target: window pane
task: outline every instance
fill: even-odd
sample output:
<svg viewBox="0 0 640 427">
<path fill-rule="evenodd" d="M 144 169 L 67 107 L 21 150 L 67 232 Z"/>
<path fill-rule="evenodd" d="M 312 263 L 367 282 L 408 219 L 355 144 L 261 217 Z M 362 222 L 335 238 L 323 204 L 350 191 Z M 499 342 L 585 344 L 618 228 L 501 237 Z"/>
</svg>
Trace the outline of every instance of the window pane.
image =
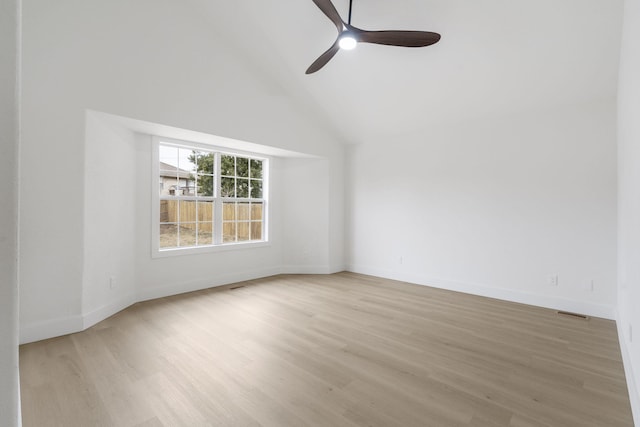
<svg viewBox="0 0 640 427">
<path fill-rule="evenodd" d="M 177 175 L 178 155 L 178 151 L 177 147 L 175 147 L 160 145 L 159 148 L 159 168 L 161 176 L 176 177 Z"/>
<path fill-rule="evenodd" d="M 235 197 L 235 178 L 231 178 L 223 177 L 221 179 L 221 197 Z"/>
<path fill-rule="evenodd" d="M 263 239 L 262 232 L 262 222 L 251 222 L 251 240 L 261 240 Z"/>
<path fill-rule="evenodd" d="M 196 184 L 197 188 L 197 196 L 212 197 L 213 195 L 213 190 L 215 181 L 213 175 L 198 175 Z"/>
<path fill-rule="evenodd" d="M 227 222 L 223 223 L 223 243 L 231 242 L 235 242 L 236 240 L 236 223 L 234 222 Z"/>
<path fill-rule="evenodd" d="M 162 176 L 162 172 L 159 178 L 160 182 L 159 189 L 159 196 L 167 196 L 174 195 L 174 190 L 178 180 L 174 176 L 173 178 L 166 176 Z"/>
<path fill-rule="evenodd" d="M 192 175 L 191 179 L 186 180 L 183 188 L 182 189 L 182 195 L 189 196 L 195 196 L 196 194 L 196 181 L 195 176 Z"/>
<path fill-rule="evenodd" d="M 180 223 L 179 230 L 179 238 L 178 242 L 180 247 L 196 246 L 196 223 Z"/>
<path fill-rule="evenodd" d="M 223 203 L 223 221 L 234 221 L 236 218 L 236 203 L 232 202 L 230 203 Z"/>
<path fill-rule="evenodd" d="M 160 248 L 168 248 L 177 247 L 177 226 L 174 224 L 160 224 L 160 240 L 159 244 Z"/>
<path fill-rule="evenodd" d="M 263 218 L 263 204 L 261 203 L 252 203 L 251 206 L 251 220 L 262 220 Z"/>
<path fill-rule="evenodd" d="M 189 201 L 181 200 L 180 202 L 179 221 L 181 224 L 187 222 L 196 222 L 196 201 Z"/>
<path fill-rule="evenodd" d="M 251 198 L 263 198 L 262 184 L 262 180 L 251 180 Z"/>
<path fill-rule="evenodd" d="M 250 207 L 249 203 L 238 203 L 237 206 L 237 219 L 240 221 L 246 221 L 250 219 Z"/>
<path fill-rule="evenodd" d="M 211 223 L 198 223 L 198 245 L 209 245 L 213 244 L 213 240 L 212 225 Z"/>
<path fill-rule="evenodd" d="M 221 175 L 231 176 L 235 176 L 235 156 L 223 155 L 221 157 Z"/>
<path fill-rule="evenodd" d="M 237 179 L 236 184 L 237 182 L 237 191 L 236 196 L 240 198 L 248 198 L 249 196 L 249 180 L 247 179 Z"/>
<path fill-rule="evenodd" d="M 198 225 L 197 229 L 198 239 L 198 245 L 209 245 L 213 244 L 213 210 L 214 202 L 197 202 L 198 212 Z"/>
<path fill-rule="evenodd" d="M 250 240 L 250 229 L 249 222 L 238 222 L 237 225 L 237 240 L 240 241 L 246 241 Z"/>
<path fill-rule="evenodd" d="M 178 159 L 178 149 L 175 147 L 161 146 L 159 148 L 159 166 L 160 194 L 162 196 L 167 196 L 171 194 L 170 191 L 177 183 L 178 177 L 177 169 Z"/>
<path fill-rule="evenodd" d="M 262 166 L 263 162 L 261 160 L 251 159 L 250 162 L 250 177 L 253 178 L 262 178 Z"/>
<path fill-rule="evenodd" d="M 197 225 L 198 232 L 208 233 L 212 233 L 213 229 L 213 223 L 211 222 L 198 222 Z"/>
<path fill-rule="evenodd" d="M 209 202 L 207 201 L 203 202 L 198 200 L 197 204 L 198 212 L 198 222 L 211 222 L 213 219 L 213 202 Z"/>
<path fill-rule="evenodd" d="M 249 158 L 237 157 L 236 160 L 236 175 L 240 177 L 249 177 Z"/>
<path fill-rule="evenodd" d="M 164 200 L 160 200 L 159 205 L 159 221 L 160 223 L 167 222 L 171 222 L 169 219 L 169 215 L 168 202 L 170 201 Z"/>
<path fill-rule="evenodd" d="M 178 223 L 178 200 L 160 200 L 160 223 Z"/>
<path fill-rule="evenodd" d="M 188 178 L 190 174 L 195 173 L 196 171 L 196 157 L 191 149 L 179 148 L 178 153 L 179 157 L 178 161 L 179 175 L 180 178 Z"/>
<path fill-rule="evenodd" d="M 214 174 L 215 154 L 210 152 L 192 151 L 193 160 L 196 164 L 196 171 L 201 174 L 206 174 L 210 175 Z"/>
</svg>

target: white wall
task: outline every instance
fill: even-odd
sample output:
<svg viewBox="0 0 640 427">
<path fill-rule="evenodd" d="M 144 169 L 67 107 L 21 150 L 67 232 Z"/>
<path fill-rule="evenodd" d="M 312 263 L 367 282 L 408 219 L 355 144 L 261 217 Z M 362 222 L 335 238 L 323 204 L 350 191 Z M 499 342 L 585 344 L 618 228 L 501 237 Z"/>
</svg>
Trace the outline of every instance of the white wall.
<svg viewBox="0 0 640 427">
<path fill-rule="evenodd" d="M 135 136 L 133 132 L 112 123 L 93 112 L 86 113 L 84 189 L 84 253 L 82 307 L 83 323 L 82 327 L 85 328 L 131 304 L 135 299 L 136 290 L 134 249 L 136 245 L 136 232 L 138 225 L 135 220 L 136 200 L 141 197 L 148 202 L 148 196 L 138 193 Z"/>
<path fill-rule="evenodd" d="M 21 5 L 20 0 L 0 1 L 0 179 L 1 185 L 0 222 L 0 425 L 10 427 L 20 425 L 19 402 L 18 340 L 18 290 L 17 267 L 18 197 L 18 186 L 19 106 L 18 90 L 19 48 L 19 13 Z"/>
<path fill-rule="evenodd" d="M 398 134 L 393 138 L 356 147 L 351 151 L 347 177 L 353 184 L 349 215 L 349 269 L 353 271 L 611 318 L 615 302 L 616 262 L 616 181 L 615 104 L 614 99 L 548 111 L 529 112 L 466 122 L 410 134 Z M 548 280 L 554 273 L 559 275 L 559 286 L 550 286 Z"/>
<path fill-rule="evenodd" d="M 246 273 L 246 264 L 240 265 L 238 252 L 230 251 L 213 255 L 156 260 L 149 257 L 149 218 L 143 208 L 148 206 L 147 191 L 149 146 L 137 136 L 133 142 L 120 132 L 90 121 L 87 109 L 304 153 L 327 159 L 332 174 L 326 214 L 335 219 L 343 212 L 341 168 L 343 149 L 336 139 L 302 112 L 307 110 L 292 103 L 281 88 L 260 74 L 260 67 L 241 58 L 232 45 L 193 9 L 190 2 L 125 1 L 91 2 L 80 0 L 32 0 L 24 6 L 23 117 L 23 140 L 21 180 L 21 300 L 20 323 L 23 342 L 78 330 L 114 309 L 134 291 L 138 298 L 158 296 L 171 291 L 186 290 L 239 277 L 239 272 Z M 134 199 L 132 208 L 126 204 L 97 213 L 119 195 L 107 187 L 106 173 L 113 164 L 124 174 L 117 181 L 123 185 L 132 177 L 136 188 L 135 195 L 125 193 L 124 200 Z M 258 260 L 256 270 L 276 271 L 282 264 L 282 250 L 273 245 L 271 250 L 252 249 L 250 259 Z M 341 254 L 343 229 L 340 221 L 332 221 L 327 232 L 338 240 L 325 243 L 326 260 Z M 135 220 L 135 246 L 130 250 L 129 236 L 110 237 L 106 230 L 119 229 L 130 230 L 129 216 Z M 134 146 L 136 176 L 128 176 L 132 158 L 126 158 Z M 115 273 L 118 287 L 109 291 L 106 281 Z M 132 249 L 137 265 L 132 269 L 127 260 Z M 129 289 L 131 277 L 141 289 Z M 193 272 L 188 279 L 179 271 Z M 113 222 L 104 224 L 108 216 Z"/>
<path fill-rule="evenodd" d="M 618 232 L 619 274 L 617 300 L 618 304 L 618 329 L 630 393 L 636 424 L 640 424 L 640 338 L 640 259 L 640 119 L 640 43 L 640 0 L 626 0 L 625 5 L 625 13 L 621 54 L 618 101 L 618 162 L 619 166 L 618 179 Z"/>
<path fill-rule="evenodd" d="M 283 184 L 285 188 L 285 203 L 283 211 L 283 222 L 287 225 L 283 229 L 284 237 L 292 244 L 285 246 L 283 254 L 283 265 L 286 272 L 293 271 L 300 271 L 300 266 L 306 271 L 318 272 L 323 266 L 326 271 L 329 266 L 329 252 L 323 250 L 329 243 L 329 219 L 327 210 L 329 193 L 329 162 L 325 159 L 287 159 L 284 163 L 284 175 Z"/>
</svg>

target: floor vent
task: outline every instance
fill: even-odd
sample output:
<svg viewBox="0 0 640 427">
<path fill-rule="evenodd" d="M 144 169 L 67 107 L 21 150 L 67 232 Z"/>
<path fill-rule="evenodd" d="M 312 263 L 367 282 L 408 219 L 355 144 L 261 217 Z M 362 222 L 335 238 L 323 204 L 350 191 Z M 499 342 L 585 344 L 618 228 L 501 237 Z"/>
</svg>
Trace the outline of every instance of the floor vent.
<svg viewBox="0 0 640 427">
<path fill-rule="evenodd" d="M 585 315 L 581 314 L 564 311 L 557 311 L 557 314 L 561 315 L 568 316 L 580 319 L 587 320 L 589 319 L 589 317 Z"/>
<path fill-rule="evenodd" d="M 245 285 L 237 285 L 239 286 L 230 287 L 229 290 L 233 290 L 245 287 Z"/>
</svg>

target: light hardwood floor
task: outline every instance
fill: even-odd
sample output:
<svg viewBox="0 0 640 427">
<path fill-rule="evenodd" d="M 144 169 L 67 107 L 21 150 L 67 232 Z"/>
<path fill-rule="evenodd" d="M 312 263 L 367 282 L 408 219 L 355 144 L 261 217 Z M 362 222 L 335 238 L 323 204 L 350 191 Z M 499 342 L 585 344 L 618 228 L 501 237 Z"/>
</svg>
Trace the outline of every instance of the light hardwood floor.
<svg viewBox="0 0 640 427">
<path fill-rule="evenodd" d="M 550 310 L 349 273 L 324 276 L 282 276 L 245 282 L 240 289 L 218 288 L 136 304 L 84 332 L 21 346 L 20 351 L 23 426 L 352 426 L 515 426 L 633 426 L 615 325 L 612 321 L 594 318 L 586 320 L 560 315 Z"/>
</svg>

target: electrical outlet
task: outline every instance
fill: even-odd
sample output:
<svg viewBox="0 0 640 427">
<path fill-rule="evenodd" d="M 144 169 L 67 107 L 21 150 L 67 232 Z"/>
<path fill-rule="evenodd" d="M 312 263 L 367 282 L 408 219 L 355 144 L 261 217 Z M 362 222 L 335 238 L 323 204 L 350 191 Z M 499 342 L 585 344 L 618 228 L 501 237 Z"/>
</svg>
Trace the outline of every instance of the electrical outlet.
<svg viewBox="0 0 640 427">
<path fill-rule="evenodd" d="M 398 259 L 398 262 L 401 266 L 403 263 L 403 258 L 401 255 Z"/>
<path fill-rule="evenodd" d="M 558 286 L 559 280 L 559 278 L 557 274 L 549 276 L 549 285 L 552 286 Z"/>
<path fill-rule="evenodd" d="M 591 280 L 590 283 L 589 290 L 590 292 L 594 292 L 595 288 L 595 284 L 594 280 Z"/>
<path fill-rule="evenodd" d="M 115 288 L 117 284 L 117 280 L 115 276 L 111 276 L 109 280 L 109 287 L 110 289 L 114 289 Z"/>
</svg>

